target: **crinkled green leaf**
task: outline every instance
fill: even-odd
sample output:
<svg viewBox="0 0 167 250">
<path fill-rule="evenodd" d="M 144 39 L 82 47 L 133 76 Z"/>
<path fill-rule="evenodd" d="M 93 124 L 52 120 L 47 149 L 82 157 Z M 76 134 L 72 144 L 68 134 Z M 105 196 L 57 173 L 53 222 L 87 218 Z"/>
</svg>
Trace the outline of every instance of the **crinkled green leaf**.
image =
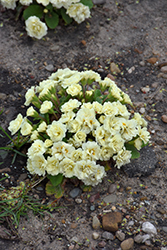
<svg viewBox="0 0 167 250">
<path fill-rule="evenodd" d="M 23 14 L 23 18 L 26 20 L 31 16 L 37 16 L 38 18 L 42 18 L 43 14 L 43 10 L 42 6 L 34 4 L 31 5 L 30 5 L 24 10 Z"/>
<path fill-rule="evenodd" d="M 45 16 L 45 20 L 47 25 L 50 29 L 55 29 L 59 22 L 59 17 L 57 13 L 53 12 L 49 13 L 48 12 Z"/>
<path fill-rule="evenodd" d="M 73 20 L 66 12 L 66 9 L 62 8 L 61 9 L 61 15 L 66 24 L 70 24 Z"/>
<path fill-rule="evenodd" d="M 48 174 L 47 177 L 50 181 L 53 186 L 55 187 L 62 183 L 63 179 L 64 178 L 62 174 L 57 174 L 59 175 L 53 176 Z"/>
<path fill-rule="evenodd" d="M 80 3 L 82 3 L 82 4 L 87 6 L 91 9 L 93 7 L 93 3 L 92 0 L 81 0 Z"/>
<path fill-rule="evenodd" d="M 140 157 L 140 154 L 137 150 L 134 145 L 131 145 L 127 143 L 126 142 L 125 146 L 127 150 L 131 151 L 132 155 L 131 159 L 135 159 Z"/>
<path fill-rule="evenodd" d="M 62 197 L 64 193 L 64 190 L 60 184 L 56 186 L 56 187 L 52 185 L 50 181 L 46 184 L 45 190 L 47 195 L 49 196 L 54 195 L 57 199 Z"/>
<path fill-rule="evenodd" d="M 98 89 L 97 88 L 94 92 L 94 97 L 92 98 L 96 101 L 97 98 L 101 96 L 101 91 Z"/>
</svg>

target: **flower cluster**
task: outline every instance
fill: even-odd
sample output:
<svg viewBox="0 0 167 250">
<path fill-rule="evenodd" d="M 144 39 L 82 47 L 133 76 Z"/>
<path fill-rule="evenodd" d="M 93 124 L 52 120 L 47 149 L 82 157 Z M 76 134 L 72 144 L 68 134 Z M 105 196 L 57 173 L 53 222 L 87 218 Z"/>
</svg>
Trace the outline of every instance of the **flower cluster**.
<svg viewBox="0 0 167 250">
<path fill-rule="evenodd" d="M 68 24 L 71 23 L 73 19 L 79 24 L 85 20 L 85 19 L 90 17 L 90 9 L 93 5 L 92 0 L 87 0 L 86 2 L 81 0 L 36 0 L 35 2 L 32 0 L 0 0 L 1 5 L 9 9 L 17 9 L 19 4 L 19 12 L 21 13 L 20 9 L 20 5 L 22 5 L 23 12 L 23 16 L 25 20 L 27 34 L 31 37 L 38 39 L 40 39 L 47 34 L 47 26 L 52 29 L 53 29 L 58 25 L 59 21 L 59 17 L 60 15 L 67 25 Z M 45 20 L 45 23 L 39 19 Z"/>
<path fill-rule="evenodd" d="M 87 185 L 96 185 L 100 182 L 106 174 L 102 162 L 108 162 L 111 158 L 115 161 L 115 165 L 119 168 L 123 165 L 129 163 L 133 152 L 133 148 L 140 150 L 142 146 L 148 143 L 150 135 L 146 128 L 147 122 L 143 119 L 139 113 L 134 113 L 132 118 L 126 104 L 132 105 L 129 96 L 118 88 L 114 81 L 106 77 L 103 81 L 99 74 L 91 70 L 80 72 L 66 68 L 67 69 L 60 69 L 46 80 L 40 82 L 38 86 L 29 88 L 25 96 L 25 106 L 30 106 L 27 110 L 27 116 L 23 118 L 22 114 L 18 114 L 17 118 L 10 122 L 9 129 L 13 136 L 18 130 L 24 136 L 29 136 L 31 144 L 27 153 L 28 156 L 27 167 L 31 174 L 45 175 L 46 173 L 55 176 L 61 173 L 67 178 L 76 177 L 81 180 Z M 32 119 L 36 121 L 36 123 L 31 122 Z"/>
</svg>

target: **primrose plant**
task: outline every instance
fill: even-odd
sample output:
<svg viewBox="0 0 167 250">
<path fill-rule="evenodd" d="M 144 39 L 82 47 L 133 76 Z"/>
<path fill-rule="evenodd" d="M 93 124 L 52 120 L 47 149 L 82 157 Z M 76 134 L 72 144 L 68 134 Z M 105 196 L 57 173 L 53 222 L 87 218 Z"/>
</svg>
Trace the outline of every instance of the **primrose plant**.
<svg viewBox="0 0 167 250">
<path fill-rule="evenodd" d="M 92 0 L 33 0 L 0 0 L 0 4 L 4 7 L 8 9 L 16 9 L 17 14 L 16 17 L 17 20 L 22 13 L 25 21 L 26 29 L 28 35 L 33 38 L 40 39 L 47 34 L 48 28 L 55 29 L 58 24 L 60 19 L 64 19 L 65 25 L 70 24 L 74 20 L 79 24 L 86 19 L 90 17 L 90 10 L 93 6 Z"/>
<path fill-rule="evenodd" d="M 16 119 L 10 122 L 9 129 L 12 135 L 18 132 L 24 137 L 28 137 L 30 145 L 27 152 L 27 170 L 33 175 L 46 176 L 51 180 L 52 184 L 56 186 L 63 182 L 63 178 L 77 178 L 82 181 L 85 185 L 92 186 L 99 184 L 106 175 L 105 167 L 112 159 L 115 163 L 117 169 L 130 162 L 131 158 L 136 158 L 140 155 L 138 151 L 149 142 L 150 135 L 146 128 L 147 123 L 138 112 L 132 115 L 127 106 L 132 104 L 129 96 L 125 93 L 109 78 L 102 80 L 99 74 L 91 70 L 80 72 L 67 68 L 61 69 L 51 75 L 48 79 L 41 82 L 36 87 L 32 86 L 25 94 L 25 106 L 29 106 L 25 118 L 19 113 Z"/>
</svg>

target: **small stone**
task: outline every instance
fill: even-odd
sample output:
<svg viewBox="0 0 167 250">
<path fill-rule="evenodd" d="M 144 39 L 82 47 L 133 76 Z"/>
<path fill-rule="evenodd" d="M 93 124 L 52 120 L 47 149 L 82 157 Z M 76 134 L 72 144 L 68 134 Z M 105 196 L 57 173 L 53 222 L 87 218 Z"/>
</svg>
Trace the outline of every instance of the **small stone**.
<svg viewBox="0 0 167 250">
<path fill-rule="evenodd" d="M 111 194 L 115 192 L 117 188 L 115 184 L 111 184 L 109 187 L 108 192 Z"/>
<path fill-rule="evenodd" d="M 102 238 L 103 238 L 107 240 L 114 240 L 114 235 L 112 233 L 105 231 L 104 233 L 103 231 Z"/>
<path fill-rule="evenodd" d="M 73 229 L 77 228 L 78 224 L 76 223 L 71 223 L 70 228 Z"/>
<path fill-rule="evenodd" d="M 145 243 L 145 241 L 149 240 L 151 237 L 149 234 L 145 234 L 147 235 L 142 235 L 142 243 Z"/>
<path fill-rule="evenodd" d="M 134 225 L 134 220 L 133 222 L 132 220 L 128 222 L 128 226 L 131 227 Z"/>
<path fill-rule="evenodd" d="M 75 243 L 79 242 L 79 241 L 78 237 L 75 236 L 71 238 L 71 242 L 77 242 Z"/>
<path fill-rule="evenodd" d="M 117 201 L 117 196 L 113 194 L 107 196 L 102 200 L 106 203 L 116 203 Z"/>
<path fill-rule="evenodd" d="M 75 201 L 77 204 L 81 204 L 82 203 L 82 199 L 78 198 L 76 198 Z"/>
<path fill-rule="evenodd" d="M 145 243 L 146 246 L 151 246 L 151 241 L 150 240 L 146 240 Z"/>
<path fill-rule="evenodd" d="M 98 5 L 103 4 L 107 1 L 105 0 L 92 0 L 93 4 Z"/>
<path fill-rule="evenodd" d="M 167 123 L 167 115 L 162 115 L 161 118 L 161 120 L 165 123 Z"/>
<path fill-rule="evenodd" d="M 134 237 L 134 241 L 139 244 L 142 243 L 143 238 L 142 235 L 139 234 Z"/>
<path fill-rule="evenodd" d="M 153 120 L 152 119 L 149 115 L 146 115 L 145 118 L 149 121 Z"/>
<path fill-rule="evenodd" d="M 38 186 L 37 185 L 36 190 L 41 191 L 43 191 L 44 188 L 42 186 Z"/>
<path fill-rule="evenodd" d="M 133 65 L 128 71 L 129 75 L 130 74 L 135 70 L 135 67 Z"/>
<path fill-rule="evenodd" d="M 24 181 L 27 177 L 27 173 L 23 173 L 19 176 L 19 180 L 18 178 L 19 182 L 21 181 Z"/>
<path fill-rule="evenodd" d="M 151 86 L 152 88 L 156 88 L 160 85 L 159 84 L 158 82 L 154 82 Z"/>
<path fill-rule="evenodd" d="M 159 73 L 157 76 L 158 78 L 162 78 L 161 77 L 165 79 L 167 79 L 167 74 L 163 73 Z"/>
<path fill-rule="evenodd" d="M 98 243 L 98 245 L 100 248 L 104 248 L 106 244 L 106 242 L 104 241 L 102 241 Z"/>
<path fill-rule="evenodd" d="M 71 190 L 69 194 L 72 198 L 76 198 L 80 193 L 81 195 L 81 189 L 77 188 L 75 188 Z"/>
<path fill-rule="evenodd" d="M 0 99 L 1 101 L 6 99 L 7 97 L 8 96 L 4 93 L 0 93 Z"/>
<path fill-rule="evenodd" d="M 151 90 L 150 89 L 149 87 L 143 87 L 142 86 L 141 91 L 146 94 L 147 93 Z"/>
<path fill-rule="evenodd" d="M 106 76 L 111 79 L 113 81 L 115 81 L 115 79 L 113 75 L 109 74 Z"/>
<path fill-rule="evenodd" d="M 144 222 L 142 225 L 142 231 L 149 234 L 157 234 L 157 231 L 155 227 L 152 223 L 148 222 Z"/>
<path fill-rule="evenodd" d="M 134 245 L 134 240 L 131 238 L 129 238 L 125 240 L 121 243 L 121 249 L 124 250 L 132 250 Z"/>
<path fill-rule="evenodd" d="M 58 51 L 60 48 L 60 46 L 58 45 L 54 45 L 51 47 L 51 51 Z"/>
<path fill-rule="evenodd" d="M 90 208 L 91 211 L 94 211 L 95 210 L 95 206 L 93 205 L 91 205 Z"/>
<path fill-rule="evenodd" d="M 70 245 L 72 246 L 69 246 L 69 250 L 73 250 L 75 246 L 74 245 Z"/>
<path fill-rule="evenodd" d="M 51 64 L 50 64 L 46 66 L 45 69 L 50 72 L 52 72 L 54 70 L 54 66 Z"/>
<path fill-rule="evenodd" d="M 113 62 L 110 64 L 110 69 L 112 73 L 120 73 L 121 72 L 118 66 Z"/>
<path fill-rule="evenodd" d="M 159 212 L 161 214 L 165 214 L 166 212 L 163 208 L 159 207 L 156 209 L 158 213 Z"/>
<path fill-rule="evenodd" d="M 103 216 L 102 221 L 103 229 L 110 232 L 116 232 L 118 229 L 118 223 L 121 223 L 122 221 L 122 214 L 119 212 L 110 212 L 104 215 Z"/>
<path fill-rule="evenodd" d="M 98 239 L 100 236 L 100 234 L 96 232 L 93 232 L 92 237 L 94 240 Z"/>
<path fill-rule="evenodd" d="M 120 241 L 124 241 L 125 239 L 125 234 L 123 232 L 119 231 L 116 232 L 116 236 Z"/>
<path fill-rule="evenodd" d="M 162 229 L 166 234 L 167 232 L 167 226 L 163 226 Z"/>
<path fill-rule="evenodd" d="M 139 112 L 140 114 L 144 114 L 145 112 L 145 108 L 143 107 L 141 108 L 140 108 Z"/>
<path fill-rule="evenodd" d="M 98 218 L 96 217 L 98 216 L 93 216 L 93 218 L 92 225 L 93 229 L 97 230 L 100 229 L 101 224 Z"/>
<path fill-rule="evenodd" d="M 143 67 L 144 65 L 145 67 L 145 62 L 144 61 L 140 61 L 139 64 L 139 65 Z"/>
<path fill-rule="evenodd" d="M 161 72 L 166 73 L 167 73 L 167 66 L 163 66 L 161 69 Z"/>
</svg>

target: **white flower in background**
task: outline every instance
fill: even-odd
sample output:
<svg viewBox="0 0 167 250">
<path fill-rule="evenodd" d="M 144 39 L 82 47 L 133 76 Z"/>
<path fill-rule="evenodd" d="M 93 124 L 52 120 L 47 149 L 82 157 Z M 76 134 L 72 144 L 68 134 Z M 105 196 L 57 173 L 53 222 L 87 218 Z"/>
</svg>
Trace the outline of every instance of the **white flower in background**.
<svg viewBox="0 0 167 250">
<path fill-rule="evenodd" d="M 77 99 L 70 99 L 70 100 L 61 106 L 61 111 L 63 112 L 67 112 L 72 111 L 77 108 L 81 105 L 81 101 L 80 103 Z"/>
<path fill-rule="evenodd" d="M 44 5 L 42 6 L 47 6 L 49 4 L 50 0 L 37 0 L 37 3 Z"/>
<path fill-rule="evenodd" d="M 32 0 L 19 0 L 19 2 L 23 5 L 28 6 L 34 1 Z"/>
<path fill-rule="evenodd" d="M 74 176 L 75 174 L 75 173 L 74 169 L 76 164 L 75 163 L 75 162 L 68 158 L 63 159 L 60 163 L 60 167 L 63 174 L 66 178 L 70 178 Z"/>
<path fill-rule="evenodd" d="M 95 161 L 99 159 L 100 157 L 100 147 L 96 142 L 92 141 L 93 142 L 89 141 L 85 143 L 84 142 L 82 146 L 83 152 L 83 159 L 88 160 Z"/>
<path fill-rule="evenodd" d="M 110 140 L 109 147 L 115 152 L 113 153 L 118 153 L 124 146 L 125 141 L 121 136 L 120 134 L 115 134 Z"/>
<path fill-rule="evenodd" d="M 31 134 L 33 128 L 28 121 L 27 118 L 24 118 L 24 119 L 21 125 L 21 131 L 20 131 L 23 136 L 27 136 L 27 135 Z"/>
<path fill-rule="evenodd" d="M 4 7 L 8 9 L 13 9 L 13 11 L 16 7 L 16 4 L 17 0 L 1 0 L 0 2 L 2 5 Z"/>
<path fill-rule="evenodd" d="M 53 107 L 53 103 L 50 101 L 44 101 L 41 106 L 40 111 L 41 114 L 45 114 Z"/>
<path fill-rule="evenodd" d="M 74 120 L 73 120 L 69 122 L 68 121 L 67 126 L 68 132 L 73 133 L 75 133 L 81 129 L 81 125 L 78 121 Z"/>
<path fill-rule="evenodd" d="M 30 138 L 31 141 L 34 141 L 38 139 L 39 135 L 37 131 L 38 130 L 34 130 L 31 135 Z"/>
<path fill-rule="evenodd" d="M 99 82 L 101 79 L 100 75 L 97 73 L 91 70 L 86 70 L 88 71 L 82 71 L 81 74 L 82 79 L 89 80 L 87 79 L 93 80 Z"/>
<path fill-rule="evenodd" d="M 136 140 L 135 138 L 134 145 L 137 149 L 138 150 L 140 150 L 142 146 L 143 142 L 140 138 L 137 138 Z"/>
<path fill-rule="evenodd" d="M 40 39 L 47 34 L 47 27 L 45 23 L 41 22 L 39 18 L 35 16 L 32 16 L 28 18 L 25 23 L 26 25 L 26 29 L 27 33 L 30 37 L 34 37 L 35 38 Z"/>
<path fill-rule="evenodd" d="M 106 161 L 111 160 L 109 159 L 113 156 L 114 152 L 111 148 L 112 147 L 106 146 L 105 146 L 101 148 L 100 151 L 100 160 L 102 161 Z"/>
<path fill-rule="evenodd" d="M 66 13 L 71 17 L 75 19 L 74 20 L 78 23 L 80 23 L 84 21 L 85 19 L 90 17 L 90 11 L 89 7 L 84 5 L 81 3 L 77 3 L 75 4 L 70 4 L 72 5 L 68 7 L 70 8 L 68 8 Z"/>
<path fill-rule="evenodd" d="M 117 115 L 118 113 L 118 109 L 115 104 L 115 102 L 111 103 L 112 102 L 106 102 L 103 104 L 102 113 L 103 113 L 108 116 L 109 115 L 113 117 Z"/>
<path fill-rule="evenodd" d="M 145 121 L 139 113 L 135 113 L 133 117 L 133 119 L 137 121 L 137 124 L 143 127 L 146 127 L 147 125 L 147 121 Z"/>
<path fill-rule="evenodd" d="M 119 151 L 117 155 L 113 156 L 113 158 L 116 162 L 116 166 L 119 168 L 124 165 L 130 163 L 131 155 L 131 151 L 130 151 L 123 149 Z"/>
<path fill-rule="evenodd" d="M 60 163 L 58 159 L 54 156 L 50 157 L 49 155 L 47 158 L 46 169 L 47 173 L 53 175 L 53 176 L 59 174 L 61 172 Z"/>
<path fill-rule="evenodd" d="M 70 159 L 71 157 L 71 161 L 72 160 L 75 162 L 79 162 L 77 161 L 83 160 L 83 152 L 81 148 L 79 148 L 77 149 L 72 151 L 71 155 Z"/>
<path fill-rule="evenodd" d="M 102 114 L 103 105 L 96 101 L 94 101 L 92 105 L 93 105 L 93 108 L 97 114 Z"/>
<path fill-rule="evenodd" d="M 47 148 L 48 148 L 53 145 L 53 144 L 52 140 L 46 139 L 44 142 L 44 147 Z"/>
<path fill-rule="evenodd" d="M 75 117 L 75 113 L 72 111 L 68 111 L 70 112 L 67 112 L 61 115 L 61 118 L 59 120 L 60 122 L 65 123 L 69 123 L 75 120 L 72 119 Z"/>
<path fill-rule="evenodd" d="M 31 117 L 37 114 L 38 114 L 36 110 L 32 107 L 32 106 L 28 108 L 26 114 L 26 115 Z"/>
<path fill-rule="evenodd" d="M 35 87 L 33 86 L 26 92 L 25 96 L 26 102 L 23 104 L 26 106 L 28 106 L 31 102 L 33 98 L 35 95 Z"/>
<path fill-rule="evenodd" d="M 42 155 L 34 155 L 31 159 L 32 168 L 33 168 L 35 173 L 41 176 L 42 175 L 44 176 L 45 175 L 46 165 L 47 162 L 44 156 Z"/>
<path fill-rule="evenodd" d="M 31 146 L 28 150 L 28 153 L 27 154 L 29 158 L 31 158 L 35 156 L 36 155 L 41 155 L 45 153 L 46 149 L 44 145 L 44 142 L 41 140 L 38 139 L 34 141 Z"/>
<path fill-rule="evenodd" d="M 52 124 L 48 125 L 48 127 L 46 131 L 47 133 L 50 137 L 50 138 L 53 142 L 57 142 L 62 140 L 65 136 L 67 130 L 65 125 L 62 123 L 58 121 L 53 121 Z"/>
<path fill-rule="evenodd" d="M 80 85 L 76 83 L 75 83 L 71 85 L 67 88 L 66 92 L 67 90 L 67 93 L 71 95 L 72 96 L 76 96 L 80 93 L 82 89 L 81 85 Z"/>
<path fill-rule="evenodd" d="M 138 134 L 140 139 L 146 144 L 147 144 L 150 138 L 150 133 L 148 132 L 146 127 L 143 128 L 139 127 L 138 130 Z"/>
<path fill-rule="evenodd" d="M 40 132 L 45 132 L 47 128 L 47 125 L 45 121 L 44 121 L 38 126 L 37 131 Z"/>
<path fill-rule="evenodd" d="M 18 114 L 16 119 L 11 121 L 9 124 L 8 130 L 10 131 L 13 136 L 20 128 L 23 121 L 23 116 L 20 114 Z"/>
</svg>

